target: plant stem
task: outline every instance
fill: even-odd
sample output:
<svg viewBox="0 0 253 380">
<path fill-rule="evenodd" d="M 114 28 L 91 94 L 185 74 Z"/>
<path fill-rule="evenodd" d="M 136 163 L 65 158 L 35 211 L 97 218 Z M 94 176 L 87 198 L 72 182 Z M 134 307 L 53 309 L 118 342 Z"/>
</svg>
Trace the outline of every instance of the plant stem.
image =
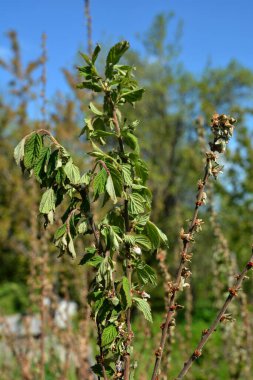
<svg viewBox="0 0 253 380">
<path fill-rule="evenodd" d="M 130 261 L 130 252 L 128 244 L 126 247 L 126 273 L 129 284 L 131 290 L 132 274 L 132 269 Z M 131 308 L 129 307 L 126 312 L 127 330 L 128 334 L 127 345 L 131 345 L 130 344 L 132 338 L 131 317 Z M 125 354 L 124 363 L 125 363 L 124 370 L 124 380 L 128 380 L 130 376 L 130 355 L 131 354 L 127 353 Z M 124 207 L 124 216 L 126 232 L 130 231 L 129 223 L 128 208 L 128 200 L 125 200 Z"/>
<path fill-rule="evenodd" d="M 171 320 L 175 313 L 176 309 L 176 295 L 179 290 L 179 287 L 184 267 L 185 267 L 186 257 L 190 243 L 190 239 L 183 239 L 183 249 L 181 253 L 181 258 L 176 278 L 176 282 L 173 287 L 169 301 L 168 310 L 165 322 L 162 326 L 162 334 L 159 347 L 156 353 L 156 358 L 153 372 L 151 380 L 156 380 L 158 371 L 160 365 L 163 352 L 166 340 L 167 335 L 170 325 Z M 196 221 L 198 216 L 199 208 L 202 203 L 202 199 L 206 184 L 208 180 L 209 176 L 209 166 L 210 158 L 206 157 L 205 171 L 201 186 L 198 191 L 197 196 L 197 200 L 196 202 L 192 220 L 190 226 L 187 233 L 191 236 L 193 233 L 196 225 Z"/>
<path fill-rule="evenodd" d="M 102 345 L 102 335 L 100 327 L 99 322 L 97 322 L 98 341 L 98 345 L 100 349 L 100 354 L 98 360 L 98 364 L 100 364 L 102 368 L 102 371 L 104 380 L 108 380 L 105 369 L 103 362 L 104 359 Z"/>
<path fill-rule="evenodd" d="M 118 138 L 119 146 L 120 151 L 124 159 L 125 154 L 123 140 L 121 134 L 120 128 L 115 107 L 113 109 L 113 121 Z M 131 258 L 130 250 L 128 245 L 126 245 L 126 274 L 129 284 L 131 290 L 132 277 L 132 273 Z M 127 331 L 128 335 L 126 343 L 126 347 L 129 347 L 133 336 L 131 324 L 131 306 L 126 311 L 126 317 Z M 130 354 L 126 352 L 124 358 L 124 380 L 129 380 L 130 374 Z M 129 200 L 125 199 L 124 204 L 124 213 L 125 231 L 126 233 L 130 232 L 129 216 L 128 211 L 128 201 Z"/>
<path fill-rule="evenodd" d="M 187 373 L 191 367 L 193 363 L 201 354 L 202 349 L 209 339 L 210 337 L 216 329 L 234 297 L 237 296 L 237 292 L 239 291 L 244 279 L 246 274 L 253 266 L 253 247 L 252 252 L 249 262 L 245 266 L 241 273 L 237 277 L 237 279 L 233 287 L 234 288 L 229 288 L 229 293 L 223 305 L 215 319 L 208 330 L 204 330 L 200 341 L 193 353 L 185 364 L 183 368 L 179 374 L 175 379 L 176 380 L 182 379 Z"/>
<path fill-rule="evenodd" d="M 102 256 L 102 251 L 100 241 L 100 234 L 98 229 L 94 221 L 93 215 L 91 212 L 90 205 L 90 201 L 89 203 L 89 210 L 88 215 L 89 213 L 89 219 L 92 231 L 94 236 L 96 248 L 98 249 L 98 253 Z M 105 380 L 108 380 L 106 373 L 105 368 L 103 361 L 104 361 L 104 357 L 102 345 L 102 335 L 100 326 L 98 320 L 96 324 L 97 325 L 98 341 L 98 345 L 100 350 L 100 354 L 98 358 L 97 359 L 98 364 L 101 365 L 103 376 Z M 85 186 L 81 186 L 81 188 L 76 190 L 80 191 L 79 192 L 83 200 L 87 199 L 88 195 L 87 190 Z"/>
</svg>

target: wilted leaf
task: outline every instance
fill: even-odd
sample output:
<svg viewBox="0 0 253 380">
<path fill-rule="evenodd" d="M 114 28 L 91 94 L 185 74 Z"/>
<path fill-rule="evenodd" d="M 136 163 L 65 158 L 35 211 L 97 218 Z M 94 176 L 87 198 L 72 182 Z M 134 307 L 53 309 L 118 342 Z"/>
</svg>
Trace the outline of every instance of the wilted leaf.
<svg viewBox="0 0 253 380">
<path fill-rule="evenodd" d="M 14 150 L 14 157 L 17 164 L 18 165 L 20 165 L 20 162 L 23 161 L 24 155 L 24 150 L 26 138 L 23 138 L 19 143 Z"/>
<path fill-rule="evenodd" d="M 64 170 L 67 176 L 71 183 L 75 184 L 79 183 L 80 179 L 80 173 L 79 168 L 75 165 L 73 164 L 72 160 L 69 160 L 65 166 L 64 165 Z"/>
<path fill-rule="evenodd" d="M 113 182 L 112 177 L 110 174 L 107 179 L 106 186 L 106 190 L 108 194 L 112 200 L 115 205 L 117 203 L 117 199 L 114 186 Z"/>
<path fill-rule="evenodd" d="M 55 194 L 53 189 L 51 188 L 49 188 L 42 196 L 39 208 L 39 211 L 44 214 L 48 214 L 51 210 L 55 210 Z"/>
</svg>

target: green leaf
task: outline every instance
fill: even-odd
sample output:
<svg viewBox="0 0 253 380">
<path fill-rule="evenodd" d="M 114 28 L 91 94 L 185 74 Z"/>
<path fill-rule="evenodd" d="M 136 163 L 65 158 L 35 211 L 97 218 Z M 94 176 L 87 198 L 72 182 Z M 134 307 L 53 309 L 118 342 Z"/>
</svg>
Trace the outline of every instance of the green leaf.
<svg viewBox="0 0 253 380">
<path fill-rule="evenodd" d="M 88 81 L 83 81 L 83 82 L 78 84 L 77 87 L 78 89 L 82 89 L 84 88 L 89 89 L 95 92 L 100 92 L 104 89 L 101 86 L 94 82 Z M 80 133 L 83 134 L 83 133 L 84 132 Z"/>
<path fill-rule="evenodd" d="M 92 371 L 99 377 L 102 379 L 103 377 L 103 372 L 101 364 L 96 364 L 92 366 L 91 367 Z M 109 378 L 113 378 L 114 373 L 115 373 L 114 369 L 110 366 L 109 365 L 105 365 L 105 371 Z"/>
<path fill-rule="evenodd" d="M 100 53 L 101 49 L 100 45 L 98 44 L 97 44 L 93 52 L 92 57 L 91 59 L 93 64 L 94 64 L 97 58 L 99 53 Z"/>
<path fill-rule="evenodd" d="M 144 185 L 146 181 L 147 180 L 149 175 L 148 170 L 146 163 L 142 160 L 138 158 L 135 162 L 135 169 L 136 175 L 142 179 L 143 183 Z"/>
<path fill-rule="evenodd" d="M 120 197 L 122 196 L 123 186 L 123 173 L 122 173 L 117 169 L 115 167 L 111 162 L 106 161 L 106 164 L 110 172 L 112 179 L 116 195 L 116 196 Z"/>
<path fill-rule="evenodd" d="M 18 166 L 19 164 L 20 166 L 20 162 L 23 161 L 24 155 L 24 150 L 26 139 L 26 138 L 27 137 L 23 138 L 15 148 L 14 151 L 14 158 Z"/>
<path fill-rule="evenodd" d="M 153 322 L 151 312 L 150 306 L 147 301 L 147 300 L 136 297 L 133 297 L 133 299 L 135 302 L 137 307 L 143 314 L 145 319 L 152 323 Z"/>
<path fill-rule="evenodd" d="M 91 111 L 95 114 L 99 116 L 102 116 L 103 114 L 103 112 L 102 112 L 96 108 L 92 102 L 90 102 L 89 107 Z"/>
<path fill-rule="evenodd" d="M 148 221 L 145 227 L 146 233 L 150 240 L 152 244 L 152 248 L 155 249 L 157 249 L 160 245 L 160 235 L 158 229 L 152 222 Z"/>
<path fill-rule="evenodd" d="M 129 195 L 129 210 L 132 215 L 136 215 L 144 212 L 145 211 L 145 207 L 146 201 L 140 194 L 136 193 L 133 193 Z"/>
<path fill-rule="evenodd" d="M 112 324 L 106 327 L 105 328 L 102 333 L 102 347 L 103 347 L 113 342 L 114 340 L 117 336 L 117 330 L 115 326 L 115 325 Z"/>
<path fill-rule="evenodd" d="M 101 263 L 103 260 L 104 259 L 100 256 L 95 253 L 97 253 L 97 249 L 94 247 L 93 247 L 86 248 L 85 253 L 79 264 L 80 265 L 86 265 L 84 264 L 90 265 L 94 267 L 98 267 Z"/>
<path fill-rule="evenodd" d="M 39 156 L 41 148 L 42 148 L 42 136 L 36 133 L 34 133 L 27 139 L 26 140 L 24 150 L 24 164 L 27 169 L 31 169 Z"/>
<path fill-rule="evenodd" d="M 54 235 L 54 240 L 57 240 L 63 236 L 67 231 L 67 229 L 66 224 L 63 224 L 63 225 L 59 227 L 56 231 Z"/>
<path fill-rule="evenodd" d="M 124 53 L 128 50 L 129 46 L 129 43 L 126 41 L 122 41 L 113 46 L 110 50 L 107 57 L 106 62 L 106 68 L 105 73 L 106 77 L 110 78 L 112 74 L 113 66 L 117 64 Z"/>
<path fill-rule="evenodd" d="M 94 199 L 96 200 L 100 194 L 104 193 L 105 191 L 106 184 L 108 175 L 104 167 L 96 174 L 96 175 L 93 181 Z"/>
<path fill-rule="evenodd" d="M 95 256 L 90 253 L 87 253 L 81 260 L 79 264 L 79 265 L 83 265 L 85 264 L 89 265 L 93 267 L 97 267 L 102 263 L 103 259 L 102 257 L 97 255 Z"/>
<path fill-rule="evenodd" d="M 145 89 L 141 88 L 139 89 L 138 89 L 130 91 L 123 93 L 120 95 L 120 99 L 124 98 L 126 102 L 133 103 L 141 99 Z"/>
<path fill-rule="evenodd" d="M 91 60 L 88 55 L 85 54 L 81 52 L 79 52 L 82 57 L 86 62 L 89 66 L 90 65 L 92 64 Z"/>
<path fill-rule="evenodd" d="M 48 214 L 51 210 L 55 211 L 55 194 L 53 189 L 51 188 L 49 188 L 42 196 L 39 208 L 39 211 L 44 214 Z"/>
<path fill-rule="evenodd" d="M 136 224 L 140 227 L 144 227 L 148 221 L 150 216 L 148 212 L 147 214 L 139 215 L 138 214 L 135 218 Z"/>
<path fill-rule="evenodd" d="M 91 177 L 90 173 L 85 173 L 81 176 L 80 180 L 80 184 L 90 185 L 88 184 L 90 184 Z"/>
<path fill-rule="evenodd" d="M 127 164 L 122 164 L 122 171 L 124 183 L 128 186 L 131 186 L 133 182 L 132 176 L 131 165 Z"/>
<path fill-rule="evenodd" d="M 73 259 L 77 258 L 76 257 L 76 253 L 73 240 L 70 234 L 68 234 L 69 241 L 68 244 L 67 249 L 68 247 L 68 252 Z"/>
<path fill-rule="evenodd" d="M 82 221 L 78 226 L 78 233 L 83 234 L 85 234 L 87 231 L 88 230 L 88 226 L 87 221 Z"/>
<path fill-rule="evenodd" d="M 122 280 L 122 286 L 126 300 L 126 304 L 127 308 L 130 308 L 132 304 L 132 300 L 131 293 L 130 285 L 128 280 L 127 277 L 124 276 Z"/>
<path fill-rule="evenodd" d="M 124 140 L 127 145 L 133 150 L 134 150 L 135 153 L 139 155 L 140 152 L 139 145 L 137 137 L 133 134 L 129 132 L 128 132 L 124 134 Z"/>
<path fill-rule="evenodd" d="M 139 280 L 143 285 L 147 285 L 147 284 L 155 286 L 157 283 L 157 277 L 155 271 L 148 265 L 143 262 L 141 262 L 137 264 L 136 268 L 136 272 Z"/>
<path fill-rule="evenodd" d="M 55 180 L 57 184 L 62 185 L 64 182 L 66 178 L 66 175 L 64 170 L 62 170 L 64 169 L 60 167 L 57 171 L 56 173 Z"/>
<path fill-rule="evenodd" d="M 106 186 L 106 190 L 108 194 L 112 200 L 115 205 L 117 202 L 117 197 L 115 191 L 114 185 L 113 182 L 112 177 L 110 174 L 107 179 Z"/>
<path fill-rule="evenodd" d="M 42 147 L 40 151 L 39 157 L 35 163 L 33 170 L 34 170 L 34 174 L 36 178 L 40 179 L 44 172 L 45 173 L 47 169 L 47 164 L 50 156 L 51 150 L 51 148 L 49 147 Z"/>
<path fill-rule="evenodd" d="M 134 234 L 135 242 L 135 243 L 145 250 L 150 251 L 152 248 L 151 242 L 147 236 L 140 234 L 136 234 L 135 236 Z"/>
<path fill-rule="evenodd" d="M 71 159 L 70 159 L 64 167 L 64 172 L 65 170 L 66 175 L 70 181 L 71 183 L 75 184 L 79 183 L 80 179 L 80 173 L 79 168 L 75 165 L 73 163 Z"/>
</svg>

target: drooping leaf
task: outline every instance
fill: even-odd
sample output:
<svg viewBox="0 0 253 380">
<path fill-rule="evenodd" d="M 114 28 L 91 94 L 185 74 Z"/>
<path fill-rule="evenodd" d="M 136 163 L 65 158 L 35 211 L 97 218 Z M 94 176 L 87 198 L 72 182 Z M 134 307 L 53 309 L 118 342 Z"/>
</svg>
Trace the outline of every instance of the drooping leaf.
<svg viewBox="0 0 253 380">
<path fill-rule="evenodd" d="M 105 328 L 102 333 L 102 347 L 103 347 L 113 342 L 114 340 L 117 336 L 117 330 L 115 326 L 115 325 L 112 324 L 106 327 Z"/>
<path fill-rule="evenodd" d="M 123 276 L 122 282 L 122 286 L 124 293 L 126 301 L 126 307 L 129 308 L 131 307 L 132 303 L 131 291 L 129 282 L 127 278 L 128 277 Z"/>
<path fill-rule="evenodd" d="M 20 166 L 20 162 L 23 161 L 24 155 L 24 150 L 26 139 L 27 138 L 23 138 L 15 148 L 14 151 L 14 158 L 18 166 L 19 164 Z"/>
<path fill-rule="evenodd" d="M 90 101 L 89 107 L 91 111 L 95 114 L 99 116 L 102 116 L 103 114 L 103 112 L 102 112 L 96 108 L 94 104 L 91 102 Z"/>
<path fill-rule="evenodd" d="M 108 194 L 112 200 L 115 205 L 117 202 L 117 197 L 115 191 L 114 184 L 112 178 L 112 177 L 110 174 L 107 179 L 106 186 L 106 190 Z"/>
<path fill-rule="evenodd" d="M 80 180 L 80 184 L 90 185 L 89 184 L 91 179 L 91 177 L 90 173 L 85 173 L 81 176 Z"/>
<path fill-rule="evenodd" d="M 65 166 L 64 165 L 64 170 L 66 175 L 70 181 L 71 183 L 75 184 L 79 183 L 80 179 L 80 173 L 79 168 L 75 165 L 73 164 L 72 160 L 69 160 Z"/>
<path fill-rule="evenodd" d="M 145 227 L 146 233 L 150 240 L 152 244 L 152 248 L 155 249 L 157 249 L 160 245 L 160 235 L 158 231 L 158 229 L 152 222 L 148 221 Z"/>
<path fill-rule="evenodd" d="M 160 237 L 160 241 L 166 246 L 168 247 L 169 246 L 168 239 L 165 233 L 164 233 L 157 227 L 158 232 Z"/>
<path fill-rule="evenodd" d="M 46 172 L 47 168 L 47 164 L 50 156 L 51 150 L 51 148 L 49 147 L 42 147 L 40 151 L 40 153 L 37 160 L 36 161 L 33 168 L 35 177 L 40 180 L 41 176 Z"/>
<path fill-rule="evenodd" d="M 26 139 L 24 149 L 24 164 L 27 169 L 31 169 L 39 156 L 41 148 L 42 148 L 42 138 L 40 134 L 34 133 L 31 136 Z"/>
<path fill-rule="evenodd" d="M 123 174 L 117 169 L 115 167 L 111 162 L 106 161 L 106 164 L 108 168 L 112 178 L 113 183 L 116 196 L 121 197 L 122 195 L 124 181 L 123 183 Z"/>
<path fill-rule="evenodd" d="M 125 133 L 125 138 L 124 140 L 127 145 L 137 154 L 141 153 L 140 152 L 140 150 L 138 140 L 136 136 L 132 133 L 129 132 Z"/>
<path fill-rule="evenodd" d="M 59 227 L 56 231 L 54 235 L 54 240 L 57 240 L 63 236 L 67 231 L 67 229 L 66 224 L 63 224 L 63 225 Z"/>
<path fill-rule="evenodd" d="M 135 302 L 137 307 L 143 314 L 145 319 L 152 323 L 153 322 L 151 313 L 151 309 L 149 304 L 146 299 L 142 299 L 137 297 L 133 297 L 133 301 Z"/>
<path fill-rule="evenodd" d="M 147 166 L 145 162 L 139 158 L 135 161 L 135 169 L 136 175 L 142 179 L 144 185 L 147 180 L 149 175 Z"/>
<path fill-rule="evenodd" d="M 66 174 L 62 167 L 60 167 L 57 171 L 55 178 L 57 184 L 62 185 L 64 182 L 66 178 Z"/>
<path fill-rule="evenodd" d="M 107 179 L 108 175 L 104 167 L 96 174 L 96 175 L 93 181 L 94 199 L 97 199 L 99 195 L 105 192 Z"/>
<path fill-rule="evenodd" d="M 55 194 L 53 189 L 51 188 L 47 189 L 42 196 L 39 208 L 39 211 L 44 214 L 48 214 L 51 210 L 55 211 Z"/>
<path fill-rule="evenodd" d="M 73 240 L 70 234 L 68 234 L 69 241 L 68 243 L 68 247 L 67 245 L 69 255 L 74 259 L 76 258 L 76 253 Z"/>
</svg>

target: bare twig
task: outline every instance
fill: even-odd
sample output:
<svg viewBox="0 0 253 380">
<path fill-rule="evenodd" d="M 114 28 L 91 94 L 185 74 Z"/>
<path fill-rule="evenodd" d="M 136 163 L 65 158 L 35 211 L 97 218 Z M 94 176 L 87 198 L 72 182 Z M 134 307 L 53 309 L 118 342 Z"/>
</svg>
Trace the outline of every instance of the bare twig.
<svg viewBox="0 0 253 380">
<path fill-rule="evenodd" d="M 200 341 L 193 353 L 184 365 L 183 369 L 181 370 L 179 374 L 175 379 L 176 380 L 182 379 L 187 373 L 196 359 L 201 356 L 203 347 L 207 342 L 221 321 L 229 306 L 231 302 L 237 295 L 245 278 L 246 274 L 253 266 L 253 246 L 252 249 L 252 253 L 249 262 L 245 266 L 242 271 L 237 277 L 237 279 L 233 287 L 229 288 L 229 293 L 223 305 L 215 319 L 209 329 L 203 331 L 201 340 Z"/>
<path fill-rule="evenodd" d="M 209 177 L 209 165 L 210 159 L 208 155 L 206 158 L 205 172 L 204 175 L 203 180 L 199 182 L 198 188 L 197 199 L 191 223 L 187 233 L 182 235 L 183 243 L 183 249 L 181 253 L 181 257 L 180 264 L 178 270 L 175 284 L 172 284 L 171 291 L 171 295 L 169 301 L 168 310 L 165 322 L 162 326 L 162 334 L 159 347 L 156 353 L 156 359 L 154 368 L 152 376 L 152 380 L 156 380 L 157 373 L 159 368 L 165 344 L 166 338 L 170 324 L 177 308 L 176 301 L 176 294 L 179 290 L 182 279 L 186 261 L 190 259 L 187 258 L 188 254 L 188 251 L 193 234 L 196 227 L 196 223 L 200 206 L 203 204 L 203 196 L 206 184 Z"/>
<path fill-rule="evenodd" d="M 91 57 L 92 54 L 92 21 L 90 9 L 90 2 L 89 0 L 85 0 L 85 15 L 87 22 L 87 32 L 88 48 L 88 52 Z"/>
<path fill-rule="evenodd" d="M 168 332 L 174 316 L 177 309 L 182 307 L 176 303 L 176 294 L 182 289 L 185 284 L 185 281 L 191 273 L 185 265 L 187 261 L 190 261 L 191 257 L 188 253 L 188 251 L 190 244 L 193 240 L 194 233 L 201 229 L 202 220 L 197 218 L 200 206 L 204 204 L 206 196 L 205 189 L 209 176 L 212 175 L 216 178 L 222 168 L 216 163 L 216 156 L 215 152 L 223 153 L 229 140 L 233 133 L 234 126 L 233 124 L 236 120 L 225 115 L 214 114 L 212 119 L 211 128 L 214 135 L 214 141 L 208 145 L 210 145 L 211 151 L 206 153 L 205 164 L 205 169 L 203 179 L 198 182 L 198 190 L 192 219 L 187 234 L 182 229 L 181 234 L 181 238 L 183 242 L 183 250 L 182 248 L 180 263 L 177 271 L 176 282 L 170 284 L 171 287 L 169 305 L 165 322 L 162 326 L 162 333 L 159 347 L 158 348 L 155 353 L 156 357 L 154 368 L 151 380 L 156 380 L 161 361 Z"/>
</svg>

